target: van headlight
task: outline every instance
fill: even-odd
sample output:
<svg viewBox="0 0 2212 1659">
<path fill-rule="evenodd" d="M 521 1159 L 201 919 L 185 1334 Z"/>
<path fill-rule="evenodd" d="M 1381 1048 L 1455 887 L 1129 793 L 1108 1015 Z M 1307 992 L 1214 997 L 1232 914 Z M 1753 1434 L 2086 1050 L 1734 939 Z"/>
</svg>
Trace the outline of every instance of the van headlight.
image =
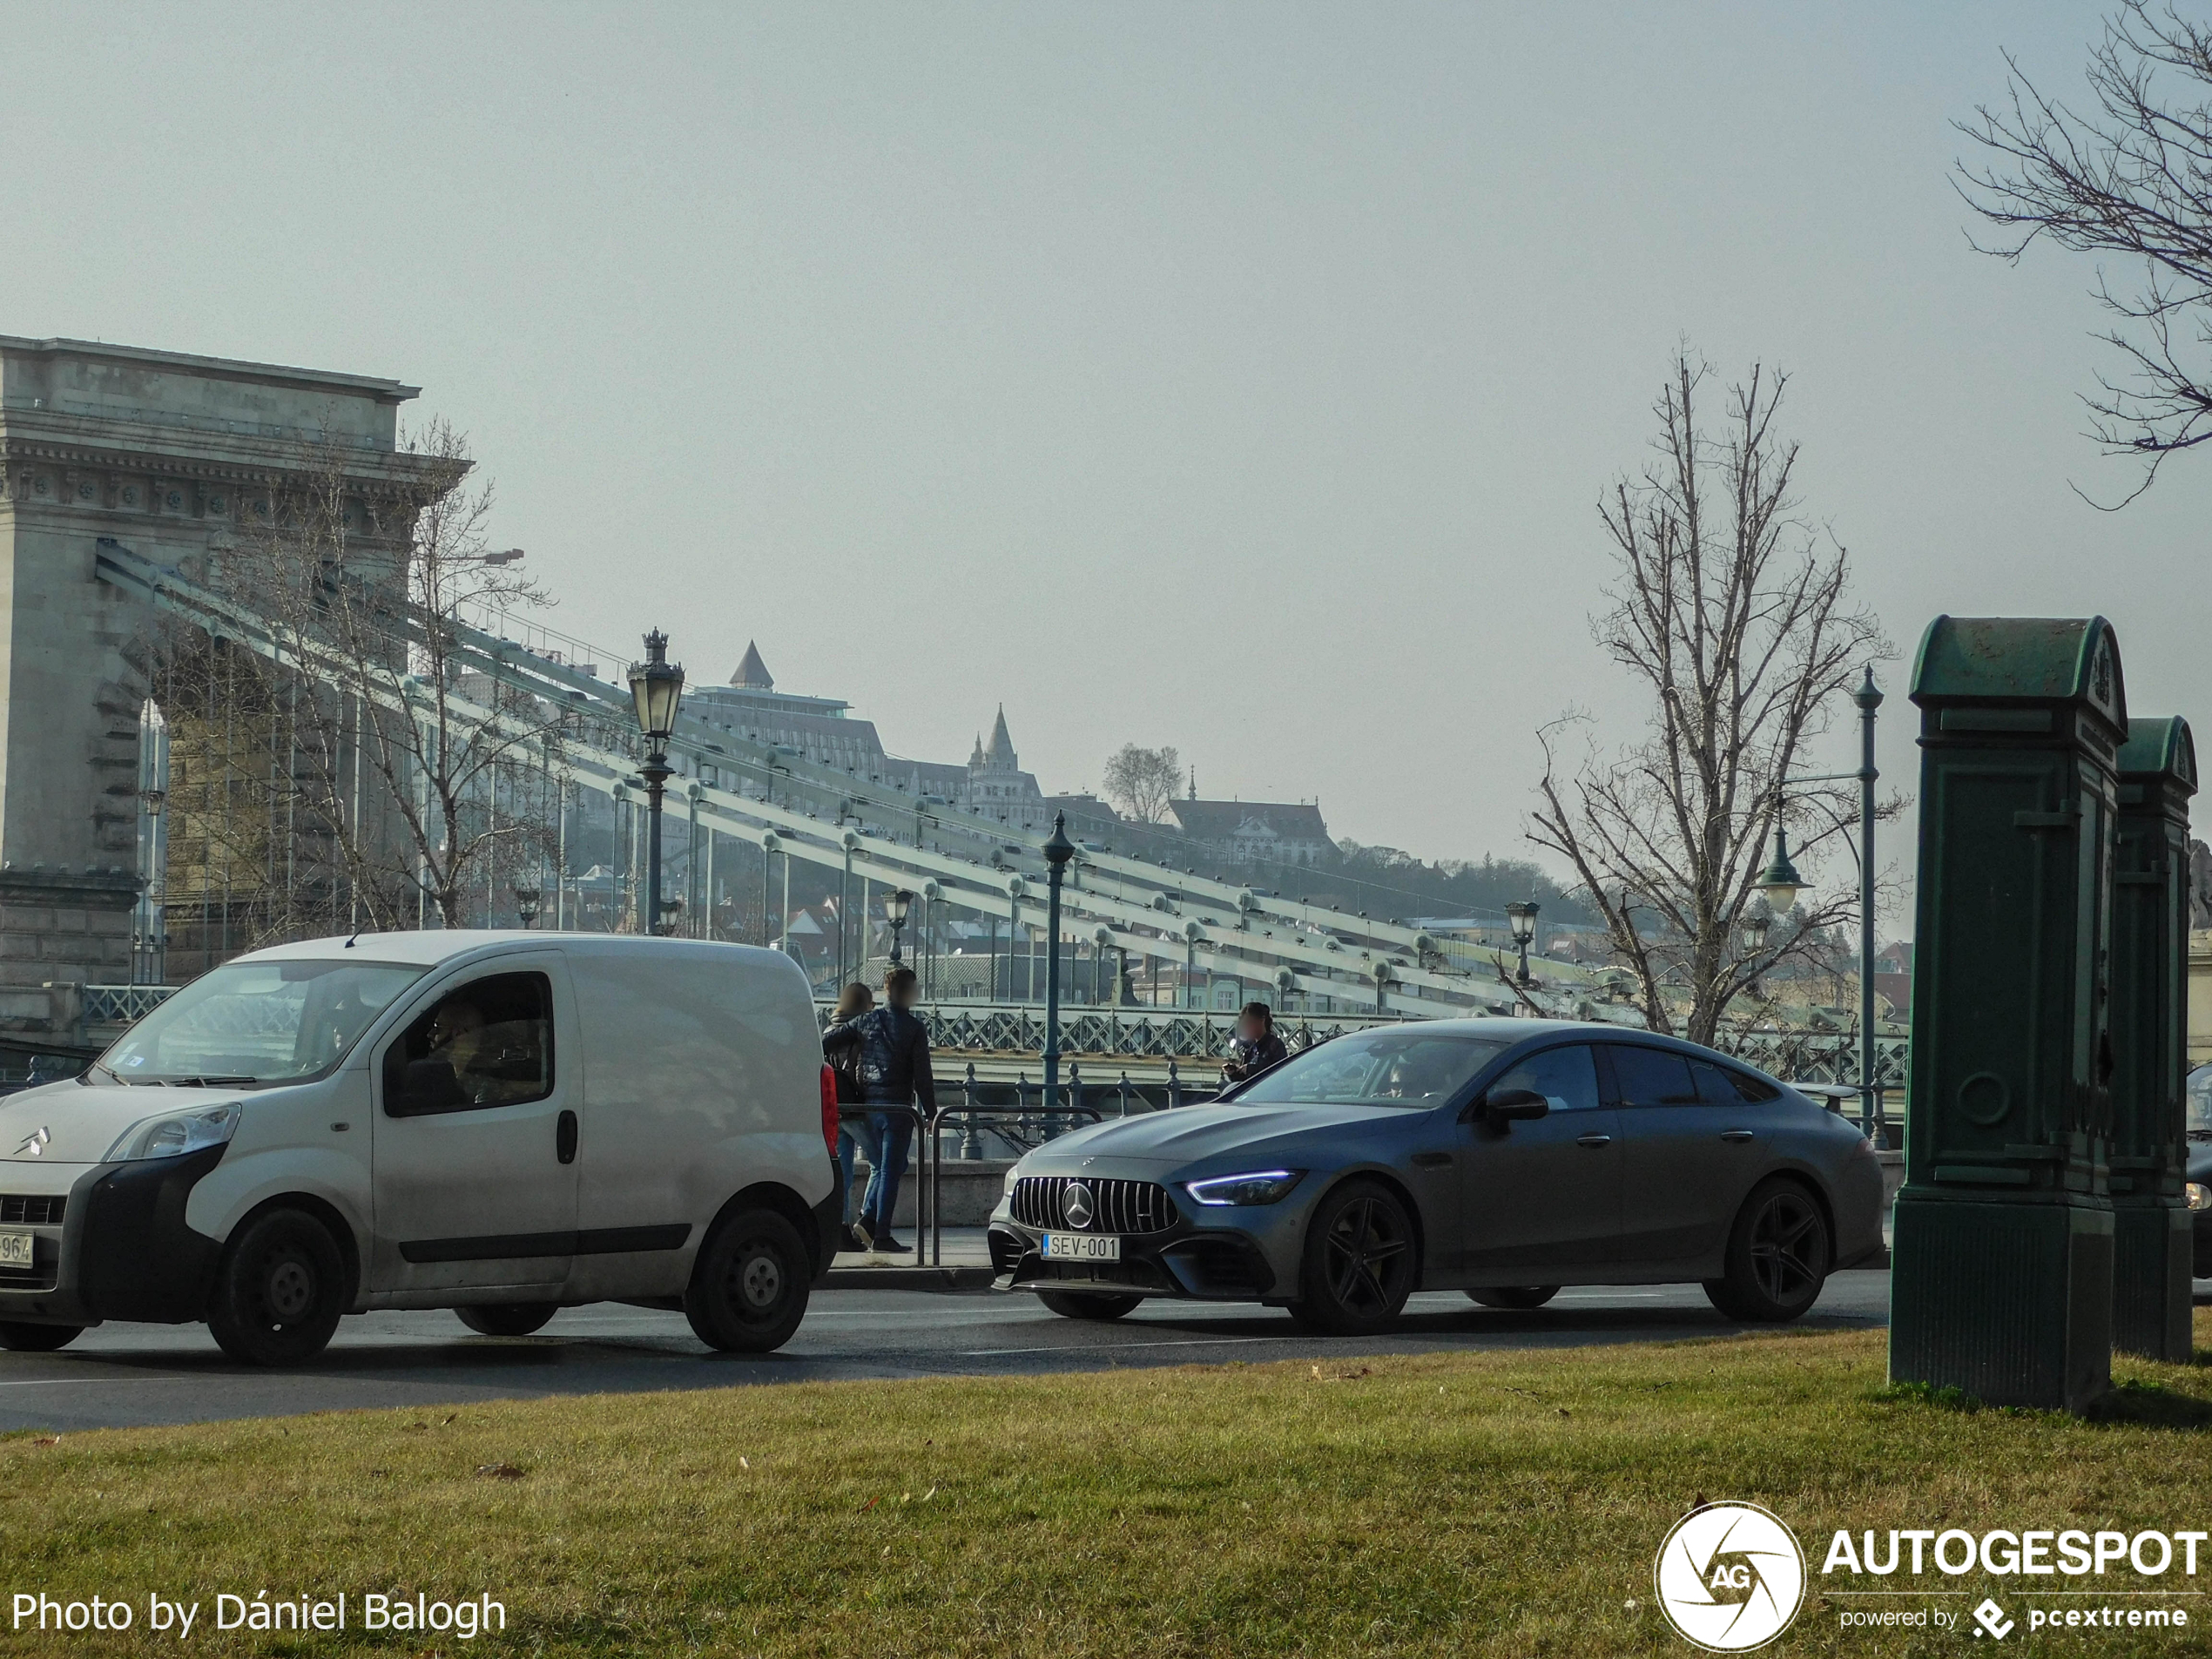
<svg viewBox="0 0 2212 1659">
<path fill-rule="evenodd" d="M 219 1106 L 173 1113 L 145 1121 L 130 1128 L 108 1151 L 105 1162 L 129 1162 L 181 1156 L 227 1143 L 233 1138 L 241 1111 L 239 1103 L 232 1103 Z"/>
<path fill-rule="evenodd" d="M 1186 1192 L 1199 1204 L 1208 1206 L 1252 1205 L 1272 1204 L 1289 1194 L 1305 1172 L 1278 1170 L 1201 1179 L 1184 1184 Z"/>
<path fill-rule="evenodd" d="M 2192 1181 L 2185 1184 L 2184 1190 L 2187 1208 L 2193 1211 L 2212 1209 L 2212 1186 Z"/>
</svg>

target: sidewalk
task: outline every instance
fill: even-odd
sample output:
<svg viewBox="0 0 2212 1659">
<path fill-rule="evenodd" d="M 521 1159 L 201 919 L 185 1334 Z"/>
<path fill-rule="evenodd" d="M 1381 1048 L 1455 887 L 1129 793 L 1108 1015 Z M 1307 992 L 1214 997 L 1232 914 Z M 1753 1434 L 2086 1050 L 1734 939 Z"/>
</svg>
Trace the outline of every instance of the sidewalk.
<svg viewBox="0 0 2212 1659">
<path fill-rule="evenodd" d="M 947 1227 L 941 1232 L 941 1255 L 932 1253 L 929 1265 L 915 1266 L 916 1233 L 911 1227 L 900 1227 L 894 1236 L 910 1248 L 894 1257 L 875 1252 L 840 1252 L 835 1257 L 824 1289 L 894 1289 L 967 1290 L 988 1288 L 994 1278 L 983 1227 Z"/>
</svg>

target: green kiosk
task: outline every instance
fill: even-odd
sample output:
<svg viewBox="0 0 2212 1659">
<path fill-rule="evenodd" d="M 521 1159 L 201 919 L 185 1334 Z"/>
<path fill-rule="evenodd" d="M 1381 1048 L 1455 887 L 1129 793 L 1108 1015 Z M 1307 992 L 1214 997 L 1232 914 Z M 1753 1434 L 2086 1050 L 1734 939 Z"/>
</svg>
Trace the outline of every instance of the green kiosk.
<svg viewBox="0 0 2212 1659">
<path fill-rule="evenodd" d="M 2114 1050 L 2110 1186 L 2114 1213 L 2114 1344 L 2120 1350 L 2177 1363 L 2192 1358 L 2191 1219 L 2185 1203 L 2188 803 L 2197 786 L 2193 744 L 2186 720 L 2134 718 L 2118 759 L 2118 813 L 2113 896 L 2112 1028 Z"/>
<path fill-rule="evenodd" d="M 1911 696 L 1922 712 L 1919 887 L 1905 1183 L 1895 1204 L 1890 1361 L 1892 1379 L 1954 1387 L 1992 1404 L 2081 1411 L 2109 1387 L 2114 1219 L 2106 1163 L 2112 1123 L 2108 959 L 2118 752 L 2129 736 L 2117 643 L 2107 621 L 1944 617 L 1933 620 L 1920 644 Z"/>
</svg>

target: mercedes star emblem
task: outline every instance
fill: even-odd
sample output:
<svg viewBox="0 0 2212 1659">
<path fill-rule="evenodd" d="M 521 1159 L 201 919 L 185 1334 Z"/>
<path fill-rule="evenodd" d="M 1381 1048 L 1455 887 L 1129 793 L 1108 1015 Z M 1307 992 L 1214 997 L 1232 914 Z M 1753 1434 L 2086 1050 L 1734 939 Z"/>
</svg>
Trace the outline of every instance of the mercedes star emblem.
<svg viewBox="0 0 2212 1659">
<path fill-rule="evenodd" d="M 1094 1197 L 1089 1188 L 1082 1182 L 1069 1184 L 1062 1195 L 1062 1205 L 1063 1217 L 1070 1227 L 1080 1229 L 1089 1227 L 1094 1215 Z"/>
</svg>

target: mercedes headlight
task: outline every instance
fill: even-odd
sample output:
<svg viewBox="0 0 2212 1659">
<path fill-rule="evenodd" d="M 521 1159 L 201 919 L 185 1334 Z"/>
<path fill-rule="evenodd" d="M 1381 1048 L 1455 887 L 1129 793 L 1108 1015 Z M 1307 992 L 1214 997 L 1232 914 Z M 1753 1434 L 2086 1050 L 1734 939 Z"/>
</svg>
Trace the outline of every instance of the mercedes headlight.
<svg viewBox="0 0 2212 1659">
<path fill-rule="evenodd" d="M 2184 1190 L 2188 1210 L 2194 1211 L 2212 1209 L 2212 1186 L 2192 1181 L 2185 1184 Z"/>
<path fill-rule="evenodd" d="M 232 1103 L 219 1106 L 175 1113 L 145 1121 L 130 1128 L 107 1152 L 105 1162 L 129 1162 L 181 1156 L 227 1143 L 233 1136 L 242 1109 L 239 1103 Z"/>
<path fill-rule="evenodd" d="M 1008 1169 L 1005 1174 L 1002 1189 L 1002 1197 L 1010 1197 L 1015 1191 L 1018 1177 L 1018 1164 Z"/>
<path fill-rule="evenodd" d="M 1185 1190 L 1198 1204 L 1209 1206 L 1260 1205 L 1275 1204 L 1291 1192 L 1305 1171 L 1277 1170 L 1207 1178 L 1184 1184 Z"/>
</svg>

